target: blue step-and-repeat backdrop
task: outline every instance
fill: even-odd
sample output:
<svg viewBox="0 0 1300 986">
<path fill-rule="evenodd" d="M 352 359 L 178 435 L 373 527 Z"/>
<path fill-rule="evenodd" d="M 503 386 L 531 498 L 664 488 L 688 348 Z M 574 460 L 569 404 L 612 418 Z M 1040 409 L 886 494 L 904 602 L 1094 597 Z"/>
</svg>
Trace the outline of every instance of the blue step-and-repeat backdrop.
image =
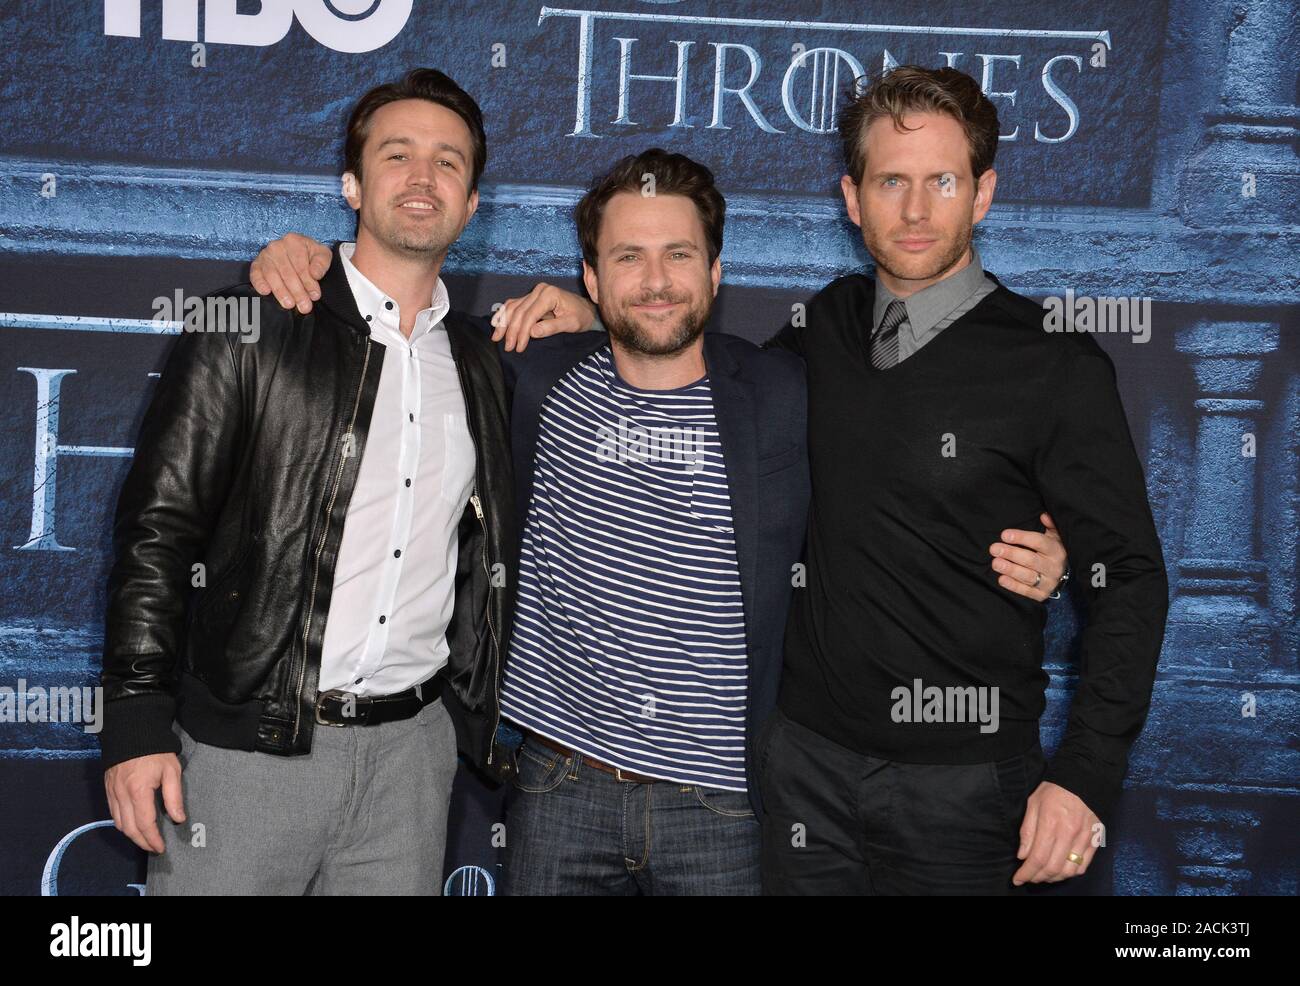
<svg viewBox="0 0 1300 986">
<path fill-rule="evenodd" d="M 198 294 L 246 278 L 246 264 L 263 243 L 291 229 L 329 240 L 351 237 L 352 215 L 338 193 L 344 113 L 360 92 L 420 64 L 445 69 L 482 103 L 491 147 L 480 211 L 451 255 L 446 278 L 456 307 L 482 312 L 544 278 L 575 286 L 579 255 L 569 213 L 585 185 L 620 155 L 657 144 L 682 151 L 712 166 L 730 202 L 719 327 L 761 341 L 824 282 L 870 264 L 840 202 L 836 115 L 849 79 L 895 64 L 951 65 L 976 77 L 1001 114 L 997 199 L 976 238 L 987 267 L 1013 289 L 1036 297 L 1101 296 L 1150 302 L 1146 330 L 1098 336 L 1114 359 L 1170 570 L 1171 614 L 1149 721 L 1136 747 L 1121 809 L 1089 874 L 1044 892 L 1074 894 L 1295 894 L 1300 840 L 1297 657 L 1300 365 L 1294 310 L 1300 261 L 1296 5 L 1289 0 L 751 0 L 579 0 L 564 8 L 511 0 L 8 0 L 0 4 L 0 457 L 0 683 L 11 699 L 0 707 L 0 893 L 17 894 L 138 893 L 144 859 L 109 821 L 93 724 L 33 714 L 36 694 L 94 697 L 110 551 L 110 518 L 143 410 L 173 336 L 153 318 L 156 298 Z M 492 835 L 502 799 L 463 769 L 453 807 L 448 892 L 491 894 L 499 868 Z M 1051 607 L 1044 747 L 1055 746 L 1073 688 L 1082 609 L 1069 597 Z"/>
</svg>

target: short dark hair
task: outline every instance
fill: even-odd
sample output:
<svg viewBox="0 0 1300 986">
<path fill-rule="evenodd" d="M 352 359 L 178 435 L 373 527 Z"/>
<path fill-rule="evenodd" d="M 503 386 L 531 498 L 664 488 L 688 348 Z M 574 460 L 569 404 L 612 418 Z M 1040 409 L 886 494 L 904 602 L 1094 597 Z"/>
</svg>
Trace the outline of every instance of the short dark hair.
<svg viewBox="0 0 1300 986">
<path fill-rule="evenodd" d="M 385 104 L 407 99 L 420 99 L 441 105 L 455 112 L 465 123 L 471 135 L 473 155 L 470 190 L 476 190 L 487 160 L 487 149 L 481 111 L 476 101 L 453 80 L 441 71 L 430 68 L 417 68 L 411 70 L 399 80 L 374 87 L 364 94 L 351 110 L 347 124 L 344 152 L 345 171 L 351 171 L 359 181 L 362 175 L 362 153 L 374 113 Z"/>
<path fill-rule="evenodd" d="M 629 155 L 618 161 L 608 173 L 597 178 L 574 209 L 574 217 L 584 259 L 594 270 L 597 259 L 597 242 L 605 206 L 616 193 L 627 191 L 642 193 L 647 175 L 654 177 L 654 195 L 681 195 L 691 199 L 696 208 L 704 228 L 710 265 L 722 251 L 726 207 L 725 200 L 715 187 L 713 174 L 708 168 L 684 155 L 652 148 L 636 155 Z"/>
<path fill-rule="evenodd" d="M 999 125 L 996 108 L 971 76 L 952 68 L 928 69 L 914 65 L 901 65 L 862 86 L 866 79 L 857 79 L 851 104 L 838 115 L 846 172 L 857 184 L 862 182 L 866 166 L 863 138 L 871 123 L 885 116 L 892 117 L 894 126 L 902 131 L 904 114 L 919 112 L 945 113 L 955 119 L 963 128 L 969 145 L 972 174 L 977 179 L 992 166 L 998 143 Z"/>
</svg>

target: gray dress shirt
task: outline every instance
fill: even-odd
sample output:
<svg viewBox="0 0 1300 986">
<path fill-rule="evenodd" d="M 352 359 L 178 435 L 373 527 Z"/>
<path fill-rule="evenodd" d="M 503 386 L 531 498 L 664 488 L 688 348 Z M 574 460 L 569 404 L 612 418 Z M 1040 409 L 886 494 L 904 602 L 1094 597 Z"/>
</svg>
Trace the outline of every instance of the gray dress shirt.
<svg viewBox="0 0 1300 986">
<path fill-rule="evenodd" d="M 872 324 L 872 336 L 878 331 L 888 305 L 895 300 L 903 300 L 908 316 L 898 327 L 899 362 L 911 356 L 979 302 L 996 288 L 996 283 L 985 274 L 977 248 L 971 243 L 972 262 L 958 272 L 904 299 L 899 299 L 884 286 L 877 276 Z"/>
</svg>

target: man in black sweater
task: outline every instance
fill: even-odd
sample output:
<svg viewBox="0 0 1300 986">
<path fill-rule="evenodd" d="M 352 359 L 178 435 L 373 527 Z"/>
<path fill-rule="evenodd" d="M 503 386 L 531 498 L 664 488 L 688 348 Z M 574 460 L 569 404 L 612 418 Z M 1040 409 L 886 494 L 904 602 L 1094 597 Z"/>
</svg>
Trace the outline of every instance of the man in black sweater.
<svg viewBox="0 0 1300 986">
<path fill-rule="evenodd" d="M 758 740 L 761 794 L 766 807 L 763 874 L 767 893 L 1007 893 L 1035 882 L 1056 882 L 1086 871 L 1121 790 L 1128 752 L 1147 714 L 1166 616 L 1167 582 L 1141 470 L 1118 394 L 1112 362 L 1090 335 L 1045 332 L 1044 309 L 983 271 L 971 234 L 991 204 L 997 174 L 991 168 L 999 132 L 996 110 L 973 79 L 955 70 L 903 66 L 868 87 L 839 118 L 848 174 L 841 180 L 846 208 L 876 262 L 876 274 L 840 277 L 811 300 L 801 325 L 789 324 L 769 343 L 802 355 L 807 367 L 813 499 L 807 546 L 808 583 L 791 608 L 779 708 Z M 987 569 L 987 546 L 1008 522 L 1026 528 L 1046 510 L 1056 519 L 1089 608 L 1078 683 L 1064 739 L 1046 764 L 1037 737 L 1048 676 L 1042 671 L 1044 610 L 1020 595 L 1000 591 Z"/>
</svg>

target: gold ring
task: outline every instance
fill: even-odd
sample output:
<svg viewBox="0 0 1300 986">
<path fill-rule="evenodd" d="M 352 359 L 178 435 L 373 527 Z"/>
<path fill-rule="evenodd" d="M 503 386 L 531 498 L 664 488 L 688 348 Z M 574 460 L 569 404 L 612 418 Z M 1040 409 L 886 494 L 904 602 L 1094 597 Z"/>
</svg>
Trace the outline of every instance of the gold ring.
<svg viewBox="0 0 1300 986">
<path fill-rule="evenodd" d="M 1037 588 L 1042 580 L 1042 572 L 1037 572 L 1035 581 L 1032 583 L 1031 588 Z"/>
<path fill-rule="evenodd" d="M 1083 856 L 1075 852 L 1069 852 L 1067 855 L 1067 860 L 1077 865 L 1081 865 L 1084 860 Z"/>
</svg>

